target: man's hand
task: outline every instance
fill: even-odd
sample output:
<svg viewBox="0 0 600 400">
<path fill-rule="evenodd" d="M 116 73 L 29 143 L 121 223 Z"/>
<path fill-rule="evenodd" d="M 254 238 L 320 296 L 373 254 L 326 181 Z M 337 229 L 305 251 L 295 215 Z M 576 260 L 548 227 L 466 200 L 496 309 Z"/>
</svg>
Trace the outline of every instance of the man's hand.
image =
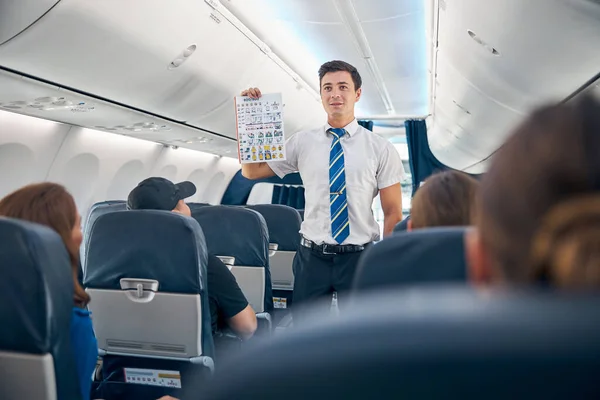
<svg viewBox="0 0 600 400">
<path fill-rule="evenodd" d="M 260 98 L 262 95 L 262 94 L 259 88 L 253 87 L 255 88 L 249 88 L 241 92 L 241 96 L 247 96 L 251 98 L 256 99 Z"/>
<path fill-rule="evenodd" d="M 276 175 L 266 162 L 262 162 L 258 163 L 242 164 L 241 167 L 242 171 L 242 175 L 248 179 L 254 180 L 266 178 L 271 177 Z M 240 96 L 247 96 L 254 99 L 259 99 L 262 95 L 260 89 L 255 87 L 251 87 L 241 92 Z"/>
</svg>

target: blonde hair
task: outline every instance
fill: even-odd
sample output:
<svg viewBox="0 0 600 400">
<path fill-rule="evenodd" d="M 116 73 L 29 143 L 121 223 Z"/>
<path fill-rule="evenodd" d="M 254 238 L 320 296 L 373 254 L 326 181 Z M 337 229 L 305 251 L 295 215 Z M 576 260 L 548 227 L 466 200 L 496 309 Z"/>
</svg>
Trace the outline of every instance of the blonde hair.
<svg viewBox="0 0 600 400">
<path fill-rule="evenodd" d="M 471 224 L 473 217 L 477 192 L 479 187 L 478 181 L 464 173 L 452 170 L 435 174 L 428 178 L 425 182 L 417 191 L 411 203 L 411 220 L 413 229 L 440 226 L 462 226 Z"/>
</svg>

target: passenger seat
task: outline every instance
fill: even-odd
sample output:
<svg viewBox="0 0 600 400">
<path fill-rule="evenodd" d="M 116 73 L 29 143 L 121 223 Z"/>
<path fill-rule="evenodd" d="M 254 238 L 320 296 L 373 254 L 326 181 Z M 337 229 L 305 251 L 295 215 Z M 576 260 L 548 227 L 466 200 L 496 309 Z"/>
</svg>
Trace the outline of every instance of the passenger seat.
<svg viewBox="0 0 600 400">
<path fill-rule="evenodd" d="M 94 223 L 98 217 L 107 213 L 126 210 L 127 206 L 125 200 L 109 200 L 107 201 L 99 202 L 92 205 L 83 224 L 83 239 L 80 251 L 80 261 L 82 270 L 85 270 L 85 265 L 87 256 L 86 252 L 91 230 Z"/>
<path fill-rule="evenodd" d="M 259 319 L 259 327 L 256 334 L 264 333 L 266 328 L 270 333 L 271 327 L 271 312 L 273 308 L 273 302 L 269 255 L 269 235 L 266 223 L 260 213 L 243 207 L 219 205 L 199 208 L 192 211 L 193 218 L 197 220 L 204 232 L 209 253 L 222 258 L 229 258 L 233 263 L 231 271 L 245 296 Z"/>
<path fill-rule="evenodd" d="M 270 268 L 273 287 L 274 303 L 275 308 L 285 309 L 291 307 L 294 282 L 293 263 L 300 241 L 300 229 L 302 221 L 297 210 L 289 206 L 261 204 L 262 205 L 253 205 L 246 207 L 260 213 L 265 220 L 269 231 L 270 253 Z"/>
<path fill-rule="evenodd" d="M 69 256 L 59 235 L 49 228 L 28 222 L 0 217 L 0 326 L 0 398 L 4 400 L 30 399 L 43 400 L 81 399 L 81 392 L 69 336 L 73 304 L 73 278 Z"/>
<path fill-rule="evenodd" d="M 256 346 L 221 367 L 209 384 L 203 387 L 205 398 L 213 400 L 246 399 L 276 400 L 377 399 L 596 399 L 600 398 L 600 312 L 600 297 L 593 293 L 572 295 L 537 292 L 478 292 L 461 286 L 457 288 L 427 288 L 404 291 L 393 289 L 360 296 L 352 307 L 333 320 L 327 316 Z M 266 376 L 273 384 L 264 384 Z"/>
<path fill-rule="evenodd" d="M 117 391 L 127 390 L 138 397 L 149 391 L 148 387 L 141 387 L 134 378 L 140 374 L 139 369 L 145 370 L 144 374 L 156 374 L 162 371 L 179 378 L 173 380 L 179 385 L 201 378 L 214 368 L 213 358 L 214 351 L 207 291 L 207 252 L 203 233 L 197 222 L 191 218 L 167 211 L 148 210 L 111 212 L 100 216 L 93 225 L 89 240 L 88 263 L 84 277 L 84 285 L 92 300 L 88 306 L 92 312 L 100 353 L 104 356 L 103 376 L 108 382 L 102 382 L 96 396 L 109 398 Z M 178 386 L 167 390 L 153 385 L 152 399 L 168 394 L 179 398 Z"/>
<path fill-rule="evenodd" d="M 465 258 L 464 239 L 467 228 L 463 227 L 422 228 L 411 232 L 403 232 L 397 233 L 379 242 L 367 249 L 360 259 L 356 271 L 353 286 L 353 291 L 358 292 L 369 290 L 379 290 L 389 286 L 397 287 L 415 285 L 449 283 L 466 283 L 467 273 L 467 266 Z"/>
</svg>

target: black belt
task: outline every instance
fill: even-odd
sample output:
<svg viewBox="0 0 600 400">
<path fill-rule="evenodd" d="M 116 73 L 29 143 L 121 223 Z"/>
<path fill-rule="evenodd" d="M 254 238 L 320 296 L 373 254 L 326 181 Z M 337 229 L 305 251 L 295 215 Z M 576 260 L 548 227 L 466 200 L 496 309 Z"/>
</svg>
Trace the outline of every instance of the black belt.
<svg viewBox="0 0 600 400">
<path fill-rule="evenodd" d="M 323 254 L 330 254 L 353 253 L 363 251 L 366 247 L 366 245 L 343 245 L 323 244 L 319 245 L 309 240 L 302 237 L 301 240 L 301 245 L 315 251 L 319 252 Z"/>
</svg>

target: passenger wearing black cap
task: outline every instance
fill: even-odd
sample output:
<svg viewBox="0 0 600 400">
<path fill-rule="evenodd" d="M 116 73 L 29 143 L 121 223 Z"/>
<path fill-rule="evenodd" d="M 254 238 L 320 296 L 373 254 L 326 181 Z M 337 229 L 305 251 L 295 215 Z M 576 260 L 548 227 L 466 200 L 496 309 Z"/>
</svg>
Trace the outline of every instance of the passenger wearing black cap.
<svg viewBox="0 0 600 400">
<path fill-rule="evenodd" d="M 191 217 L 191 211 L 183 199 L 193 196 L 196 192 L 196 187 L 192 182 L 186 181 L 176 184 L 167 179 L 158 177 L 152 177 L 144 180 L 137 185 L 130 193 L 128 197 L 127 205 L 129 209 L 147 209 L 171 211 L 179 213 Z"/>
<path fill-rule="evenodd" d="M 245 340 L 252 337 L 257 328 L 256 315 L 238 285 L 235 278 L 224 263 L 218 257 L 209 254 L 207 269 L 207 283 L 213 335 L 217 334 L 224 328 L 228 327 L 240 337 Z M 176 184 L 165 178 L 151 177 L 141 182 L 130 192 L 127 202 L 128 208 L 132 210 L 149 209 L 171 211 L 191 218 L 191 211 L 184 199 L 196 194 L 196 187 L 192 182 L 186 181 Z"/>
</svg>

